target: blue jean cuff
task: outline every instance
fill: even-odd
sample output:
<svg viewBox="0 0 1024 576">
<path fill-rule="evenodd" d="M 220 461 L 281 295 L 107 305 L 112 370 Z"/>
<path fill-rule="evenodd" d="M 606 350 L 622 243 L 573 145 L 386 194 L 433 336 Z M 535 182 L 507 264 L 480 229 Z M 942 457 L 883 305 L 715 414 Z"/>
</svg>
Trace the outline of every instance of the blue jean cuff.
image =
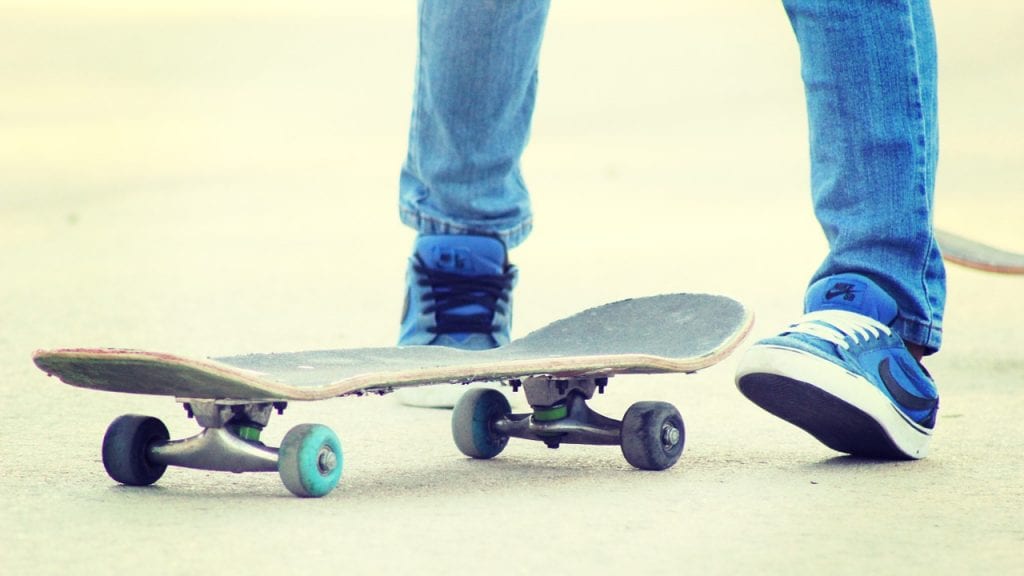
<svg viewBox="0 0 1024 576">
<path fill-rule="evenodd" d="M 895 322 L 893 326 L 894 331 L 906 342 L 916 344 L 924 347 L 926 356 L 932 354 L 938 351 L 941 346 L 942 340 L 942 327 L 937 325 L 924 323 L 906 318 L 900 317 Z"/>
<path fill-rule="evenodd" d="M 412 228 L 422 235 L 475 235 L 495 237 L 502 241 L 509 250 L 519 246 L 529 235 L 532 230 L 533 224 L 532 218 L 528 218 L 510 225 L 476 225 L 440 219 L 409 208 L 401 207 L 400 212 L 400 218 L 402 223 Z"/>
</svg>

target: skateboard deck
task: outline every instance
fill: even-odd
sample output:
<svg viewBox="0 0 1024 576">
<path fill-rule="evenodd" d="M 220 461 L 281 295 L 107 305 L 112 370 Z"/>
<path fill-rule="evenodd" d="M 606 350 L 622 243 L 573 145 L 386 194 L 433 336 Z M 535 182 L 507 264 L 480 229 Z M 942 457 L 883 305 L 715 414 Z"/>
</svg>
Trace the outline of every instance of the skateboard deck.
<svg viewBox="0 0 1024 576">
<path fill-rule="evenodd" d="M 965 237 L 941 230 L 936 230 L 936 237 L 945 259 L 951 262 L 967 267 L 1002 274 L 1024 274 L 1024 254 L 1003 250 Z"/>
<path fill-rule="evenodd" d="M 156 481 L 168 465 L 225 471 L 278 471 L 287 488 L 299 496 L 321 496 L 332 490 L 340 476 L 340 441 L 323 425 L 300 425 L 287 434 L 279 450 L 259 443 L 259 435 L 274 410 L 282 413 L 288 401 L 310 401 L 350 395 L 385 394 L 401 387 L 448 383 L 505 382 L 525 392 L 532 414 L 512 414 L 506 396 L 493 389 L 470 388 L 452 413 L 452 431 L 457 447 L 468 456 L 487 460 L 499 454 L 510 436 L 542 441 L 551 447 L 575 443 L 620 445 L 628 462 L 640 468 L 658 470 L 673 466 L 682 450 L 682 420 L 674 406 L 661 402 L 638 402 L 619 422 L 596 413 L 585 404 L 596 393 L 603 393 L 610 377 L 622 374 L 691 373 L 719 362 L 739 344 L 752 326 L 753 316 L 742 304 L 726 297 L 706 294 L 672 294 L 620 301 L 592 308 L 547 325 L 503 347 L 479 352 L 428 346 L 348 349 L 244 355 L 205 359 L 128 349 L 78 348 L 36 351 L 33 362 L 46 373 L 74 386 L 104 391 L 176 397 L 205 430 L 197 437 L 171 442 L 164 425 L 154 418 L 128 415 L 113 421 L 104 439 L 103 460 L 110 476 L 127 485 L 145 485 Z"/>
<path fill-rule="evenodd" d="M 268 400 L 318 400 L 363 392 L 387 392 L 400 387 L 430 384 L 493 381 L 540 375 L 563 376 L 690 372 L 712 365 L 739 343 L 752 323 L 751 314 L 735 300 L 713 295 L 675 294 L 621 301 L 594 308 L 555 322 L 501 348 L 479 352 L 432 346 L 389 347 L 242 355 L 203 360 L 162 353 L 119 349 L 64 349 L 35 352 L 34 359 L 37 367 L 71 385 L 114 392 L 172 396 L 193 399 Z"/>
</svg>

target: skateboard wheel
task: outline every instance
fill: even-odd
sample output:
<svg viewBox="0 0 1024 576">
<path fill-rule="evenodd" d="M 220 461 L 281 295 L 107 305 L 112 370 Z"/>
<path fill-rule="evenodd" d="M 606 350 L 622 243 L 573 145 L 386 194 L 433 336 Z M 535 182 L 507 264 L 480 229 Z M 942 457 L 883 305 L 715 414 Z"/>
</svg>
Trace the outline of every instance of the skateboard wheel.
<svg viewBox="0 0 1024 576">
<path fill-rule="evenodd" d="M 137 415 L 123 415 L 114 420 L 107 429 L 102 443 L 102 458 L 104 466 L 109 476 L 116 481 L 129 486 L 146 486 L 155 483 L 165 472 L 167 466 L 150 461 L 148 451 L 153 444 L 169 440 L 169 433 L 163 422 L 156 418 Z"/>
<path fill-rule="evenodd" d="M 328 427 L 317 424 L 302 424 L 291 429 L 284 438 L 279 450 L 278 471 L 285 486 L 294 494 L 300 497 L 321 497 L 332 491 L 338 483 L 341 477 L 343 460 L 340 442 L 335 433 Z"/>
<path fill-rule="evenodd" d="M 645 470 L 663 470 L 675 465 L 682 453 L 685 441 L 685 429 L 681 415 L 673 405 L 663 402 L 639 402 L 632 405 L 623 417 L 621 435 L 621 449 L 626 460 L 634 467 Z"/>
<path fill-rule="evenodd" d="M 470 388 L 460 399 L 454 408 L 452 418 L 452 432 L 455 443 L 459 450 L 467 456 L 478 459 L 490 459 L 502 452 L 510 438 L 494 429 L 493 422 L 510 414 L 511 410 L 508 400 L 501 392 L 490 388 Z"/>
</svg>

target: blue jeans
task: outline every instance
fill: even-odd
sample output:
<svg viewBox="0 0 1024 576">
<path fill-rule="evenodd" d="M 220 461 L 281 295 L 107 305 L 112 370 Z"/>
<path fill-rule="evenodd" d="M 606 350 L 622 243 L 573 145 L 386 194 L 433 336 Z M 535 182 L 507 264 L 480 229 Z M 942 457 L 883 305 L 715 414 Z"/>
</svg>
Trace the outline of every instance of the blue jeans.
<svg viewBox="0 0 1024 576">
<path fill-rule="evenodd" d="M 940 348 L 946 274 L 931 228 L 934 180 L 937 159 L 936 58 L 934 31 L 928 0 L 783 0 L 800 48 L 810 130 L 812 196 L 815 212 L 829 242 L 830 252 L 811 280 L 843 272 L 856 272 L 871 278 L 896 299 L 901 311 L 894 327 L 903 338 L 932 352 Z M 423 234 L 476 234 L 498 236 L 511 248 L 524 241 L 532 226 L 529 196 L 520 174 L 519 160 L 528 138 L 537 86 L 537 63 L 550 0 L 420 0 L 420 38 L 416 85 L 408 151 L 400 182 L 401 220 Z"/>
</svg>

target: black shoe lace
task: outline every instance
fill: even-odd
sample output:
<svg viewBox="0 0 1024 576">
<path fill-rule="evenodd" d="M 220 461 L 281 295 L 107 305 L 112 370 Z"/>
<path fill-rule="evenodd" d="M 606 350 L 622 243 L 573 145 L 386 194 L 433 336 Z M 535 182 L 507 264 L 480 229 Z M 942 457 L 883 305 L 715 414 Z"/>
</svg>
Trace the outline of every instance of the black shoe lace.
<svg viewBox="0 0 1024 576">
<path fill-rule="evenodd" d="M 431 288 L 423 295 L 424 300 L 429 303 L 422 311 L 435 314 L 436 325 L 430 332 L 437 334 L 470 333 L 492 334 L 501 328 L 493 323 L 495 312 L 505 314 L 515 274 L 513 268 L 507 266 L 503 274 L 475 276 L 470 277 L 427 268 L 422 262 L 417 262 L 412 266 L 419 278 L 418 285 Z M 479 306 L 485 308 L 486 312 L 471 314 L 457 314 L 452 311 L 467 306 Z"/>
</svg>

